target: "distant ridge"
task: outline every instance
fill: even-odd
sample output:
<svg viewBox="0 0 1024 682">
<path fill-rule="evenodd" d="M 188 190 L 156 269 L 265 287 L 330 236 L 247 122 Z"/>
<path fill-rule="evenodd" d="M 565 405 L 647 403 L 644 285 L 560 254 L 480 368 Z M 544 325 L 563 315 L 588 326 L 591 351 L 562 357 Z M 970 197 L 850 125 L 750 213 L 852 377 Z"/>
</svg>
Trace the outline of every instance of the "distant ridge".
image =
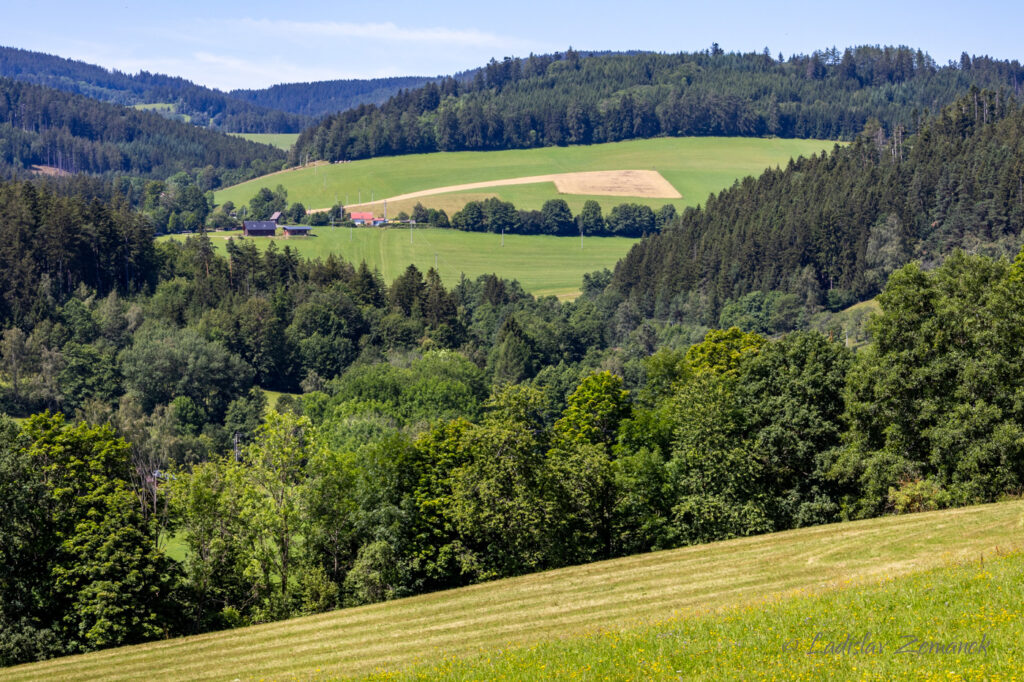
<svg viewBox="0 0 1024 682">
<path fill-rule="evenodd" d="M 409 76 L 386 78 L 337 80 L 280 84 L 263 89 L 237 89 L 229 92 L 230 96 L 261 106 L 307 117 L 317 118 L 325 114 L 343 111 L 364 104 L 381 104 L 402 89 L 418 88 L 427 83 L 437 81 L 440 77 Z"/>
<path fill-rule="evenodd" d="M 737 136 L 851 140 L 872 120 L 878 120 L 888 134 L 900 127 L 912 133 L 928 112 L 936 112 L 974 87 L 1018 93 L 1024 88 L 1024 67 L 1018 62 L 964 54 L 959 61 L 939 65 L 924 51 L 907 47 L 867 45 L 838 50 L 834 48 L 783 58 L 766 52 L 727 53 L 715 44 L 710 50 L 688 53 L 619 53 L 594 56 L 576 51 L 490 61 L 485 67 L 398 93 L 380 106 L 368 105 L 329 116 L 315 127 L 304 129 L 289 162 L 311 159 L 346 160 L 438 151 L 481 151 L 589 144 L 665 136 Z"/>
<path fill-rule="evenodd" d="M 94 100 L 85 96 L 0 77 L 0 175 L 15 175 L 49 168 L 49 174 L 76 173 L 101 174 L 116 173 L 165 178 L 179 171 L 190 171 L 209 166 L 222 182 L 236 181 L 279 169 L 284 159 L 283 151 L 215 131 L 164 118 L 158 114 Z"/>
<path fill-rule="evenodd" d="M 296 133 L 311 121 L 304 117 L 273 110 L 228 95 L 218 90 L 201 86 L 183 78 L 140 71 L 133 75 L 62 57 L 10 47 L 0 47 L 0 76 L 85 96 L 101 101 L 126 106 L 162 103 L 174 105 L 176 114 L 198 126 L 215 128 L 225 132 L 270 133 Z"/>
</svg>

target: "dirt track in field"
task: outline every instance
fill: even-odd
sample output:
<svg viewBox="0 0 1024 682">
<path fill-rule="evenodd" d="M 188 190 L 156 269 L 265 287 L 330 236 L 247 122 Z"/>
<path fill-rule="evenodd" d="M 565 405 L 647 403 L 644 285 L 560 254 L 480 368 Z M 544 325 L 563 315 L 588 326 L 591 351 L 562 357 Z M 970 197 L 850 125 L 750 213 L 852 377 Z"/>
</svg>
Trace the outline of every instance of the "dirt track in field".
<svg viewBox="0 0 1024 682">
<path fill-rule="evenodd" d="M 659 172 L 651 170 L 617 170 L 613 171 L 595 171 L 540 175 L 446 186 L 399 195 L 371 202 L 350 205 L 351 207 L 379 205 L 386 201 L 398 201 L 454 192 L 489 188 L 493 187 L 553 182 L 560 193 L 565 194 L 677 199 L 683 197 Z"/>
</svg>

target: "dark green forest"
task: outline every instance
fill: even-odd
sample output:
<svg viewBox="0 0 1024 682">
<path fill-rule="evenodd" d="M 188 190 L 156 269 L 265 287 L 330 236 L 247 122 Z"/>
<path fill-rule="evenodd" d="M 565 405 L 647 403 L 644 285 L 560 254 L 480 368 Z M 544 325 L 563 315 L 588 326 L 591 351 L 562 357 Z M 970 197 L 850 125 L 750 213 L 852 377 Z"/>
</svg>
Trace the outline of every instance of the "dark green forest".
<svg viewBox="0 0 1024 682">
<path fill-rule="evenodd" d="M 165 118 L 153 113 L 100 102 L 82 95 L 73 95 L 0 77 L 0 175 L 23 174 L 34 165 L 53 167 L 67 173 L 114 173 L 148 177 L 167 177 L 177 172 L 209 167 L 215 169 L 220 183 L 229 184 L 279 169 L 285 156 L 280 150 Z"/>
<path fill-rule="evenodd" d="M 887 133 L 915 131 L 928 112 L 937 112 L 974 86 L 1017 93 L 1024 84 L 1024 68 L 1018 63 L 964 55 L 958 63 L 939 66 L 924 52 L 904 47 L 865 46 L 782 58 L 765 53 L 727 54 L 716 46 L 704 52 L 672 54 L 637 53 L 584 56 L 572 50 L 562 54 L 493 61 L 466 80 L 451 78 L 399 93 L 380 106 L 365 105 L 331 116 L 303 131 L 293 151 L 292 161 L 307 158 L 338 160 L 438 151 L 505 149 L 606 142 L 660 136 L 767 136 L 836 139 L 854 139 L 874 117 Z"/>
<path fill-rule="evenodd" d="M 636 245 L 616 267 L 613 287 L 642 316 L 715 325 L 725 305 L 756 292 L 779 292 L 800 306 L 824 305 L 834 311 L 877 294 L 891 271 L 913 258 L 932 265 L 955 248 L 995 255 L 1013 255 L 1020 247 L 1024 215 L 1024 108 L 1005 93 L 975 90 L 921 125 L 917 135 L 887 134 L 877 125 L 870 125 L 852 144 L 823 155 L 793 161 L 784 169 L 770 169 L 757 179 L 749 177 L 709 199 L 703 207 L 686 209 L 672 226 Z"/>
<path fill-rule="evenodd" d="M 105 102 L 130 107 L 137 104 L 158 103 L 174 104 L 177 108 L 174 116 L 198 126 L 208 127 L 226 132 L 257 133 L 296 133 L 313 121 L 298 111 L 286 111 L 199 85 L 185 79 L 142 71 L 134 75 L 56 56 L 9 47 L 0 47 L 0 76 L 88 97 Z"/>
<path fill-rule="evenodd" d="M 381 104 L 400 91 L 418 88 L 426 83 L 440 79 L 415 76 L 366 79 L 355 79 L 279 84 L 262 89 L 242 89 L 230 91 L 229 95 L 260 106 L 304 116 L 311 120 L 365 104 Z"/>
</svg>

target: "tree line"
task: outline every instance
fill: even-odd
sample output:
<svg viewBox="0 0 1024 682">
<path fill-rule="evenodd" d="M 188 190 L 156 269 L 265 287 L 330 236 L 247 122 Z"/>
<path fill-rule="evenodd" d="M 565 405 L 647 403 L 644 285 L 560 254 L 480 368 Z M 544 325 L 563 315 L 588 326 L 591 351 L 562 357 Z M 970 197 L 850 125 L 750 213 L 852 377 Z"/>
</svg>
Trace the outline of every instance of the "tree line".
<svg viewBox="0 0 1024 682">
<path fill-rule="evenodd" d="M 498 233 L 543 234 L 558 236 L 586 235 L 591 236 L 615 236 L 637 238 L 657 232 L 676 218 L 675 205 L 667 204 L 656 211 L 646 205 L 627 203 L 618 204 L 605 216 L 600 205 L 596 200 L 586 200 L 578 215 L 574 216 L 566 201 L 561 199 L 548 199 L 539 210 L 517 210 L 513 204 L 494 197 L 481 201 L 471 201 L 451 217 L 450 226 L 460 230 Z M 417 203 L 411 217 L 418 222 L 442 226 L 441 214 L 436 212 L 433 221 L 429 210 Z"/>
<path fill-rule="evenodd" d="M 963 55 L 960 61 L 939 67 L 926 53 L 905 47 L 865 46 L 777 58 L 768 53 L 727 54 L 716 46 L 704 52 L 671 54 L 638 53 L 583 56 L 571 50 L 561 54 L 494 61 L 465 79 L 448 78 L 399 93 L 381 105 L 366 104 L 331 116 L 303 131 L 290 155 L 291 164 L 309 158 L 339 160 L 439 151 L 507 149 L 606 142 L 660 136 L 768 136 L 852 140 L 872 117 L 880 121 L 885 131 L 914 130 L 929 111 L 935 113 L 974 86 L 1019 92 L 1024 80 L 1024 68 L 1018 62 Z"/>
</svg>

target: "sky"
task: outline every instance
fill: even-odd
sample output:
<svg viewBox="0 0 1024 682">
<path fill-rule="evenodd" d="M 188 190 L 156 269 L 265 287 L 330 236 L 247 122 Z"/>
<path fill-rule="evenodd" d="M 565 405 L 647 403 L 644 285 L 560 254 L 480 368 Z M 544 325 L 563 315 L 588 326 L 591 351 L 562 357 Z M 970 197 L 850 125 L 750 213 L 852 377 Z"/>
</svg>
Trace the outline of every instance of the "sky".
<svg viewBox="0 0 1024 682">
<path fill-rule="evenodd" d="M 566 50 L 647 50 L 663 52 L 697 51 L 717 42 L 725 51 L 761 51 L 767 46 L 775 56 L 863 44 L 906 45 L 927 51 L 940 65 L 965 53 L 1024 61 L 1024 43 L 1019 36 L 1024 20 L 1024 3 L 1001 0 L 986 3 L 896 1 L 820 2 L 733 2 L 561 0 L 469 3 L 437 0 L 415 2 L 365 1 L 176 0 L 167 2 L 2 0 L 0 12 L 0 45 L 50 53 L 132 73 L 142 70 L 185 77 L 199 84 L 224 89 L 268 87 L 274 83 L 409 75 L 438 76 L 481 66 L 490 59 Z"/>
</svg>

